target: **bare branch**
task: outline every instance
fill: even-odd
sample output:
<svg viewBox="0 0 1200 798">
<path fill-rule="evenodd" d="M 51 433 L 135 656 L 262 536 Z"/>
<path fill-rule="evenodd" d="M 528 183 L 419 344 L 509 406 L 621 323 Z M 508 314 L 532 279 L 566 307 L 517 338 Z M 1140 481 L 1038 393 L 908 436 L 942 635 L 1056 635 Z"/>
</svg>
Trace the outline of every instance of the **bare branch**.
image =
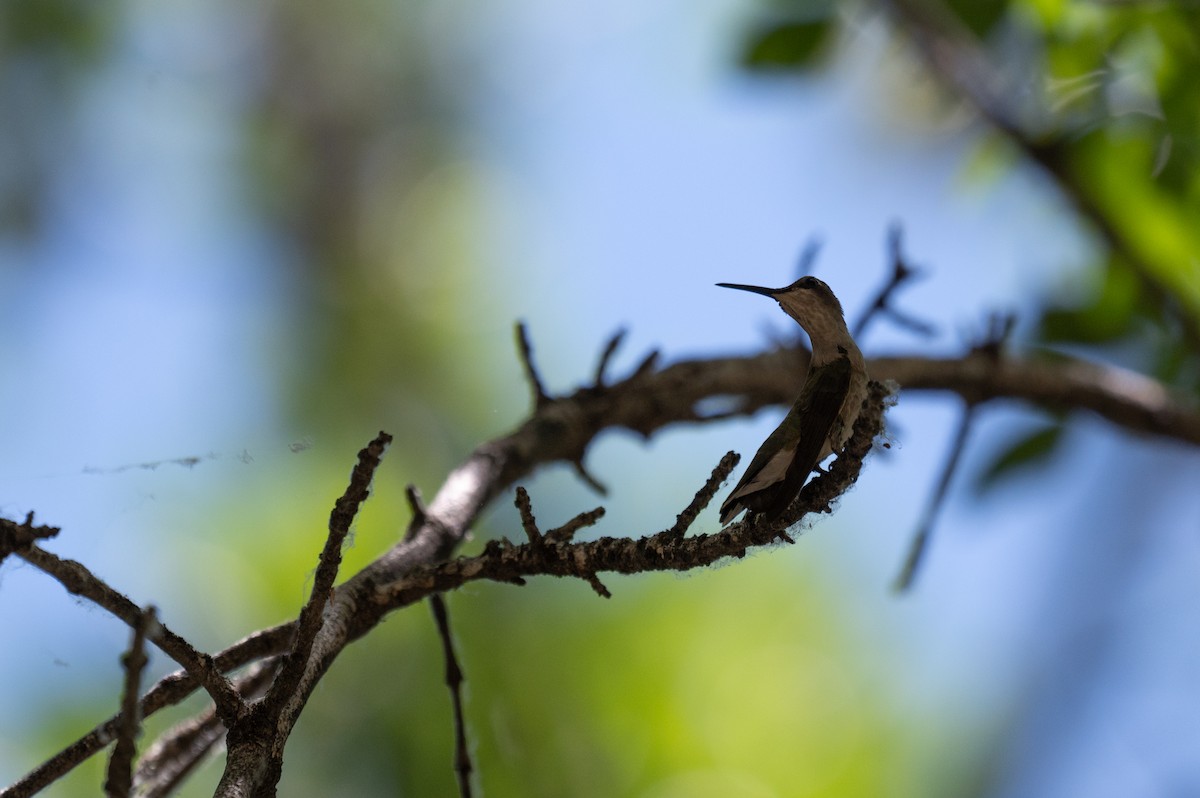
<svg viewBox="0 0 1200 798">
<path fill-rule="evenodd" d="M 561 526 L 553 529 L 545 533 L 545 539 L 551 543 L 570 542 L 578 530 L 594 525 L 605 513 L 605 508 L 597 507 L 591 510 L 580 513 Z"/>
<path fill-rule="evenodd" d="M 732 528 L 717 536 L 698 536 L 674 543 L 655 537 L 624 541 L 607 539 L 547 548 L 571 552 L 571 562 L 526 563 L 521 553 L 513 563 L 452 562 L 447 573 L 428 571 L 454 552 L 483 508 L 516 481 L 546 462 L 572 462 L 602 430 L 625 427 L 646 437 L 674 422 L 706 423 L 735 414 L 748 415 L 767 405 L 790 403 L 798 391 L 809 353 L 801 346 L 751 356 L 682 361 L 656 371 L 650 358 L 634 374 L 599 393 L 588 387 L 543 405 L 511 433 L 480 445 L 447 478 L 421 519 L 397 545 L 339 586 L 326 610 L 329 617 L 310 654 L 305 687 L 295 697 L 297 712 L 311 687 L 346 644 L 368 632 L 391 610 L 436 591 L 450 589 L 470 578 L 486 578 L 520 584 L 526 574 L 543 573 L 577 577 L 630 567 L 684 568 L 745 552 L 745 546 L 769 543 Z M 869 373 L 878 380 L 895 380 L 906 390 L 950 391 L 974 403 L 1003 398 L 1016 399 L 1053 409 L 1088 409 L 1133 432 L 1148 432 L 1200 446 L 1200 414 L 1194 402 L 1178 397 L 1157 381 L 1132 372 L 1069 358 L 1031 359 L 974 352 L 959 360 L 912 357 L 877 358 L 868 362 Z M 6 795 L 30 795 L 102 748 L 114 732 L 107 721 L 23 778 Z M 286 624 L 258 633 L 228 649 L 214 660 L 220 672 L 287 650 L 295 624 Z M 143 715 L 178 701 L 195 689 L 195 679 L 177 672 L 155 686 L 143 700 Z M 734 396 L 735 413 L 701 413 L 705 400 Z M 801 498 L 823 488 L 823 478 L 816 478 L 802 491 Z M 676 550 L 682 544 L 699 545 L 699 552 Z M 20 526 L 6 521 L 0 532 Z"/>
<path fill-rule="evenodd" d="M 146 607 L 134 629 L 130 648 L 121 660 L 125 676 L 123 686 L 116 741 L 108 763 L 104 785 L 105 794 L 111 798 L 125 798 L 130 795 L 132 787 L 132 766 L 136 751 L 136 740 L 141 731 L 141 719 L 138 700 L 142 673 L 148 661 L 144 648 L 147 633 L 156 622 L 156 614 L 154 606 Z"/>
<path fill-rule="evenodd" d="M 518 509 L 523 528 L 531 544 L 537 545 L 541 543 L 542 538 L 532 511 L 531 501 L 527 491 L 523 486 L 517 486 L 516 491 L 515 504 Z"/>
<path fill-rule="evenodd" d="M 527 327 L 524 322 L 517 322 L 516 331 L 519 355 L 533 394 L 535 411 L 551 400 L 545 389 L 540 376 L 532 359 L 532 347 L 529 339 Z"/>
<path fill-rule="evenodd" d="M 406 499 L 409 505 L 412 515 L 405 538 L 409 537 L 426 522 L 426 510 L 420 490 L 414 484 L 408 484 L 405 490 Z"/>
<path fill-rule="evenodd" d="M 600 481 L 593 475 L 587 469 L 583 462 L 582 457 L 571 462 L 577 476 L 594 491 L 601 496 L 608 496 L 608 487 Z"/>
<path fill-rule="evenodd" d="M 903 593 L 911 588 L 928 546 L 937 518 L 948 494 L 948 488 L 957 470 L 977 414 L 978 405 L 974 399 L 964 396 L 964 406 L 958 427 L 937 484 L 919 524 L 901 571 L 893 586 L 894 592 Z M 989 316 L 984 330 L 971 349 L 972 354 L 999 361 L 1015 326 L 1016 315 L 996 313 Z"/>
<path fill-rule="evenodd" d="M 45 525 L 39 526 L 33 526 L 34 513 L 29 511 L 23 523 L 19 523 L 6 519 L 0 518 L 0 565 L 9 554 L 32 545 L 38 540 L 53 538 L 59 534 L 60 528 Z"/>
<path fill-rule="evenodd" d="M 607 370 L 610 362 L 628 330 L 621 328 L 607 342 L 598 361 L 593 380 L 593 387 L 600 390 L 605 386 L 607 378 Z"/>
<path fill-rule="evenodd" d="M 408 605 L 436 592 L 444 592 L 479 579 L 509 582 L 528 576 L 543 575 L 581 578 L 603 596 L 608 593 L 596 576 L 606 571 L 626 574 L 670 570 L 682 571 L 709 565 L 726 557 L 743 557 L 749 548 L 771 544 L 784 531 L 773 525 L 753 525 L 737 521 L 716 534 L 681 538 L 672 528 L 648 537 L 603 537 L 588 542 L 550 544 L 543 535 L 540 542 L 515 545 L 505 540 L 490 540 L 480 555 L 417 567 L 388 587 L 379 597 L 392 609 Z M 860 415 L 849 443 L 826 474 L 818 476 L 806 486 L 789 512 L 798 518 L 810 512 L 829 512 L 833 502 L 853 484 L 876 436 L 881 432 L 883 408 L 889 394 L 881 384 L 872 382 L 868 408 Z"/>
<path fill-rule="evenodd" d="M 626 382 L 631 382 L 647 375 L 651 373 L 657 366 L 660 355 L 659 350 L 651 350 L 638 365 Z"/>
<path fill-rule="evenodd" d="M 195 770 L 224 738 L 226 729 L 210 706 L 197 715 L 181 723 L 162 736 L 139 763 L 135 778 L 138 798 L 153 798 L 169 795 Z"/>
<path fill-rule="evenodd" d="M 135 776 L 138 798 L 148 798 L 170 795 L 205 759 L 224 738 L 226 729 L 210 706 L 197 715 L 184 721 L 159 738 L 139 763 Z"/>
<path fill-rule="evenodd" d="M 0 793 L 5 798 L 27 798 L 39 792 L 108 745 L 115 737 L 120 715 L 110 718 L 42 763 L 28 774 Z M 214 664 L 223 673 L 259 659 L 283 653 L 289 649 L 295 623 L 288 623 L 256 632 L 229 647 L 214 657 Z M 144 718 L 166 707 L 178 704 L 192 694 L 199 685 L 186 671 L 177 671 L 161 679 L 141 700 L 140 713 Z"/>
<path fill-rule="evenodd" d="M 1200 411 L 1194 402 L 1177 395 L 1158 381 L 1129 370 L 1060 356 L 1052 356 L 1037 360 L 1002 357 L 998 359 L 985 353 L 973 353 L 962 359 L 941 359 L 913 357 L 878 358 L 867 362 L 872 377 L 896 380 L 906 390 L 950 391 L 969 401 L 980 402 L 998 399 L 1016 399 L 1053 410 L 1088 410 L 1131 432 L 1157 435 L 1200 446 Z"/>
<path fill-rule="evenodd" d="M 611 598 L 612 594 L 599 578 L 595 570 L 591 570 L 583 569 L 578 575 L 586 581 L 601 598 Z"/>
<path fill-rule="evenodd" d="M 449 623 L 448 612 L 442 594 L 435 594 L 430 597 L 430 603 L 442 644 L 445 663 L 445 682 L 450 691 L 454 717 L 455 737 L 455 770 L 460 796 L 470 798 L 472 792 L 470 778 L 473 768 L 468 745 L 462 695 L 462 684 L 465 679 L 455 653 Z"/>
<path fill-rule="evenodd" d="M 856 339 L 862 338 L 869 324 L 880 315 L 886 315 L 896 323 L 924 337 L 930 337 L 936 333 L 936 329 L 933 325 L 915 318 L 894 308 L 891 303 L 893 297 L 904 284 L 921 276 L 921 271 L 910 265 L 903 252 L 903 228 L 899 223 L 895 223 L 889 229 L 888 242 L 889 258 L 892 265 L 892 270 L 888 280 L 881 288 L 872 302 L 863 313 L 854 326 L 853 334 Z"/>
<path fill-rule="evenodd" d="M 329 520 L 328 533 L 313 580 L 313 587 L 309 598 L 299 616 L 292 651 L 264 700 L 266 714 L 273 715 L 293 692 L 302 676 L 314 639 L 321 624 L 324 610 L 328 603 L 341 562 L 341 549 L 359 509 L 368 497 L 374 473 L 387 446 L 392 440 L 392 436 L 382 431 L 358 454 L 358 461 L 352 472 L 350 482 L 344 494 L 336 501 Z"/>
<path fill-rule="evenodd" d="M 35 545 L 31 544 L 14 551 L 18 556 L 58 580 L 70 594 L 83 596 L 111 613 L 134 629 L 140 622 L 142 610 L 128 598 L 111 587 L 78 562 L 60 558 Z M 241 713 L 243 705 L 232 686 L 213 665 L 212 658 L 196 649 L 160 622 L 147 631 L 147 638 L 183 667 L 200 683 L 213 699 L 223 720 L 231 724 Z"/>
<path fill-rule="evenodd" d="M 687 507 L 677 516 L 675 524 L 663 533 L 669 536 L 682 538 L 700 513 L 707 507 L 721 486 L 729 476 L 740 461 L 740 455 L 735 452 L 731 451 L 724 455 L 705 484 L 695 495 Z"/>
<path fill-rule="evenodd" d="M 160 798 L 172 794 L 187 776 L 194 771 L 224 738 L 226 729 L 211 707 L 201 713 L 178 724 L 161 735 L 147 750 L 139 762 L 134 778 L 134 784 L 138 798 Z M 252 665 L 246 673 L 237 678 L 236 685 L 241 695 L 248 699 L 257 698 L 266 690 L 276 672 L 279 662 L 277 657 Z"/>
<path fill-rule="evenodd" d="M 906 592 L 912 587 L 926 551 L 938 516 L 947 496 L 949 486 L 958 468 L 961 455 L 966 446 L 975 417 L 978 405 L 966 403 L 963 408 L 958 427 L 934 492 L 930 498 L 911 544 L 901 571 L 894 584 L 893 590 L 898 593 Z"/>
</svg>

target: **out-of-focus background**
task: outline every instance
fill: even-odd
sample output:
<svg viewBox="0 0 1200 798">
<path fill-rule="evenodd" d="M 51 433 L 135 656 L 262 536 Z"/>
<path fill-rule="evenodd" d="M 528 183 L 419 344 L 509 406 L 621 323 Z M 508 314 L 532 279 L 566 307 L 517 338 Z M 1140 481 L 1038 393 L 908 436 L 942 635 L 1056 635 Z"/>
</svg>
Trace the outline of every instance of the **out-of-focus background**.
<svg viewBox="0 0 1200 798">
<path fill-rule="evenodd" d="M 1016 0 L 946 6 L 996 61 L 1003 96 L 1031 141 L 1058 144 L 1077 189 L 1168 290 L 1154 295 L 1044 171 L 929 73 L 900 27 L 872 3 L 614 1 L 595 8 L 543 0 L 284 3 L 5 0 L 0 22 L 0 513 L 63 527 L 48 549 L 85 564 L 209 651 L 294 614 L 304 598 L 330 511 L 360 447 L 382 428 L 396 435 L 345 558 L 349 574 L 389 546 L 407 521 L 402 487 L 412 481 L 430 495 L 469 448 L 518 424 L 529 403 L 511 331 L 524 318 L 549 388 L 565 392 L 589 376 L 604 340 L 620 326 L 630 331 L 616 368 L 630 368 L 652 347 L 672 358 L 752 352 L 793 331 L 774 303 L 713 288 L 716 281 L 785 285 L 807 241 L 823 242 L 814 266 L 856 318 L 887 274 L 886 230 L 901 223 L 906 253 L 928 276 L 901 295 L 902 307 L 939 328 L 933 340 L 878 322 L 860 344 L 867 353 L 959 354 L 992 310 L 1016 310 L 1019 351 L 1061 350 L 1122 364 L 1195 392 L 1198 271 L 1198 13 L 1175 4 Z M 1004 404 L 982 412 L 916 589 L 902 598 L 888 592 L 958 421 L 957 398 L 905 393 L 890 416 L 893 449 L 874 457 L 842 505 L 791 546 L 690 575 L 606 579 L 614 598 L 600 601 L 584 583 L 537 579 L 524 588 L 479 583 L 447 597 L 468 680 L 467 712 L 479 784 L 487 796 L 1168 796 L 1200 793 L 1200 639 L 1195 620 L 1200 552 L 1197 453 L 1184 445 L 1132 436 L 1099 420 Z M 451 715 L 429 611 L 412 607 L 348 650 L 316 693 L 287 749 L 281 795 L 453 795 Z M 115 710 L 127 629 L 13 557 L 0 568 L 0 783 L 7 784 Z M 600 500 L 563 466 L 528 481 L 538 518 L 551 525 L 602 502 L 609 512 L 591 534 L 641 534 L 668 526 L 727 448 L 750 454 L 780 418 L 778 409 L 744 421 L 666 431 L 649 443 L 610 433 L 589 452 L 588 467 L 611 491 Z M 521 535 L 512 508 L 502 499 L 476 530 L 476 540 Z M 49 793 L 94 796 L 102 779 L 100 756 Z M 211 795 L 220 761 L 198 773 L 182 794 Z M 154 716 L 145 739 L 200 704 Z"/>
</svg>

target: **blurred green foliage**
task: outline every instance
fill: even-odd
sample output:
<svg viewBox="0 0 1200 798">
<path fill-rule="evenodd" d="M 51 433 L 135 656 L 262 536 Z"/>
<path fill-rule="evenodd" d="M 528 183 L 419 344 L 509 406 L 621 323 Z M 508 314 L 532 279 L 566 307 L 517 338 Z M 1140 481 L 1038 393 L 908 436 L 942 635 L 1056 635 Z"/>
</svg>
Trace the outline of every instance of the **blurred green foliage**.
<svg viewBox="0 0 1200 798">
<path fill-rule="evenodd" d="M 1200 7 L 1193 3 L 1100 3 L 1075 0 L 998 0 L 936 3 L 901 0 L 889 6 L 902 12 L 889 15 L 898 38 L 930 33 L 963 52 L 983 54 L 997 84 L 1012 87 L 997 99 L 1014 129 L 993 131 L 980 138 L 980 153 L 968 164 L 975 176 L 994 176 L 999 168 L 1040 168 L 1075 210 L 1077 225 L 1094 236 L 1096 256 L 1092 266 L 1041 299 L 1034 336 L 1025 343 L 1034 349 L 1064 347 L 1073 352 L 1142 370 L 1187 393 L 1200 391 L 1200 216 L 1200 80 Z M 979 477 L 980 486 L 993 485 L 1000 476 L 1046 459 L 1060 439 L 1057 426 L 1009 443 Z M 746 41 L 744 62 L 752 67 L 811 69 L 808 46 L 795 45 L 792 59 L 763 56 L 765 44 L 796 39 L 795 21 L 771 23 Z M 934 77 L 957 102 L 950 107 L 970 106 L 974 99 L 958 95 L 953 74 Z M 776 14 L 773 3 L 763 14 Z"/>
<path fill-rule="evenodd" d="M 108 44 L 113 14 L 106 4 L 80 0 L 6 0 L 0 7 L 0 51 L 6 59 L 17 55 L 42 59 L 69 58 L 76 62 L 90 61 L 102 55 Z"/>
<path fill-rule="evenodd" d="M 994 460 L 976 477 L 975 488 L 976 492 L 982 492 L 993 487 L 1005 478 L 1027 467 L 1043 461 L 1058 447 L 1063 435 L 1064 427 L 1060 421 L 1047 425 L 1043 425 L 1008 443 Z"/>
<path fill-rule="evenodd" d="M 831 48 L 830 38 L 836 31 L 834 16 L 838 5 L 832 0 L 800 0 L 796 2 L 773 3 L 770 19 L 757 23 L 747 37 L 742 53 L 742 63 L 745 68 L 768 71 L 795 69 L 809 69 L 819 65 L 821 55 Z"/>
<path fill-rule="evenodd" d="M 103 58 L 111 43 L 117 13 L 109 4 L 75 0 L 6 0 L 0 4 L 0 134 L 0 233 L 15 238 L 33 237 L 42 225 L 46 193 L 56 158 L 62 158 L 61 143 L 72 135 L 71 122 L 80 74 Z"/>
<path fill-rule="evenodd" d="M 811 66 L 832 27 L 828 20 L 795 21 L 771 25 L 754 38 L 744 53 L 743 63 L 748 67 L 758 69 L 770 69 L 804 67 Z"/>
<path fill-rule="evenodd" d="M 197 573 L 221 573 L 222 585 L 198 585 L 195 618 L 224 619 L 233 636 L 295 615 L 319 549 L 325 518 L 355 452 L 385 418 L 397 437 L 376 496 L 356 526 L 343 571 L 350 573 L 390 545 L 406 518 L 399 476 L 432 486 L 471 445 L 498 431 L 494 417 L 518 418 L 496 361 L 479 353 L 510 347 L 492 333 L 509 327 L 468 284 L 489 279 L 472 271 L 478 175 L 454 149 L 455 101 L 434 78 L 424 4 L 274 4 L 262 10 L 262 65 L 244 123 L 243 166 L 256 209 L 293 248 L 292 323 L 277 343 L 294 353 L 280 389 L 288 424 L 317 431 L 323 442 L 311 460 L 270 484 L 230 490 L 222 523 L 201 519 L 215 545 L 194 555 Z M 614 599 L 601 602 L 582 583 L 535 580 L 525 589 L 483 584 L 458 592 L 449 601 L 468 681 L 468 710 L 480 784 L 492 796 L 824 796 L 961 794 L 922 775 L 896 779 L 914 759 L 938 760 L 922 723 L 891 705 L 815 573 L 797 573 L 795 559 L 764 556 L 692 576 L 612 580 Z M 1018 69 L 1023 132 L 1035 145 L 1055 147 L 1065 196 L 1076 199 L 1080 225 L 1097 233 L 1097 260 L 1068 292 L 1076 301 L 1045 297 L 1032 346 L 1068 346 L 1102 358 L 1128 357 L 1184 390 L 1200 387 L 1196 331 L 1200 326 L 1200 12 L 1188 4 L 1015 0 L 945 6 L 1002 69 Z M 281 795 L 452 795 L 452 734 L 439 650 L 426 609 L 414 606 L 347 651 L 314 696 L 287 751 Z M 0 89 L 12 98 L 14 75 L 29 75 L 56 111 L 4 129 L 10 149 L 25 152 L 67 125 L 71 82 L 108 51 L 120 14 L 100 4 L 57 0 L 8 0 L 0 5 Z M 829 53 L 859 4 L 774 3 L 750 29 L 741 60 L 749 68 L 812 70 Z M 32 224 L 45 174 L 32 168 L 0 181 L 4 219 Z M 1061 426 L 1049 425 L 1015 441 L 986 474 L 990 480 L 1045 457 L 1061 438 Z M 96 707 L 80 707 L 69 722 L 48 716 L 37 742 L 64 741 L 94 720 Z M 94 795 L 96 763 L 63 789 Z M 210 794 L 218 768 L 209 766 L 184 794 Z"/>
</svg>

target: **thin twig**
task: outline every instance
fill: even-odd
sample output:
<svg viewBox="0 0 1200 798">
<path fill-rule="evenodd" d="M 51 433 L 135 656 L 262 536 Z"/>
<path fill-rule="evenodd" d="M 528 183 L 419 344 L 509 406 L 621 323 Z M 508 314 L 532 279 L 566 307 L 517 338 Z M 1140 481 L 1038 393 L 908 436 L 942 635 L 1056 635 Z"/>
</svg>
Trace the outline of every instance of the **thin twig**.
<svg viewBox="0 0 1200 798">
<path fill-rule="evenodd" d="M 941 472 L 938 483 L 926 507 L 925 511 L 914 535 L 901 571 L 893 585 L 894 592 L 903 593 L 909 590 L 913 584 L 928 547 L 938 515 L 945 502 L 949 486 L 958 467 L 962 453 L 966 446 L 979 404 L 964 403 L 957 430 Z"/>
<path fill-rule="evenodd" d="M 109 718 L 43 762 L 8 788 L 0 792 L 6 798 L 28 798 L 38 793 L 107 746 L 115 736 L 120 714 Z M 214 665 L 223 673 L 259 659 L 280 654 L 289 649 L 295 623 L 291 622 L 255 632 L 230 646 L 214 657 Z M 143 718 L 167 707 L 179 704 L 194 692 L 199 683 L 186 671 L 181 670 L 163 677 L 141 699 L 139 710 Z"/>
<path fill-rule="evenodd" d="M 694 522 L 697 516 L 707 507 L 721 486 L 729 476 L 740 461 L 740 454 L 729 450 L 714 468 L 705 484 L 698 490 L 689 504 L 682 512 L 678 514 L 674 525 L 665 531 L 666 536 L 682 538 Z"/>
<path fill-rule="evenodd" d="M 169 795 L 176 790 L 182 783 L 213 751 L 225 737 L 226 729 L 210 706 L 172 728 L 158 739 L 138 764 L 135 779 L 138 798 L 153 798 Z"/>
<path fill-rule="evenodd" d="M 142 610 L 127 597 L 115 590 L 80 563 L 58 557 L 33 544 L 15 551 L 18 556 L 58 580 L 69 593 L 83 596 L 117 617 L 133 629 L 140 621 Z M 200 683 L 213 699 L 224 722 L 231 725 L 243 710 L 243 703 L 230 683 L 213 665 L 211 657 L 199 651 L 160 621 L 147 631 L 147 638 L 184 668 Z"/>
<path fill-rule="evenodd" d="M 123 683 L 120 712 L 115 745 L 109 759 L 104 786 L 105 794 L 111 798 L 126 798 L 131 794 L 133 763 L 136 753 L 136 740 L 141 732 L 141 719 L 138 700 L 142 673 L 149 660 L 145 652 L 145 642 L 148 631 L 156 622 L 156 610 L 151 606 L 145 609 L 133 630 L 132 640 L 128 651 L 121 659 L 125 677 Z"/>
<path fill-rule="evenodd" d="M 445 662 L 445 682 L 450 692 L 454 717 L 455 739 L 455 750 L 454 767 L 461 798 L 471 798 L 471 775 L 473 768 L 468 746 L 462 691 L 462 683 L 466 680 L 454 650 L 447 609 L 443 596 L 439 594 L 432 594 L 429 601 L 441 640 Z"/>
<path fill-rule="evenodd" d="M 313 587 L 309 598 L 299 616 L 291 654 L 286 660 L 263 702 L 269 714 L 277 711 L 292 694 L 305 670 L 314 639 L 322 623 L 323 612 L 330 599 L 341 562 L 342 547 L 360 507 L 368 499 L 374 474 L 392 437 L 382 430 L 369 444 L 358 453 L 358 461 L 352 471 L 350 482 L 342 496 L 336 501 L 329 520 L 327 536 L 313 580 Z"/>
<path fill-rule="evenodd" d="M 410 483 L 405 487 L 405 494 L 412 516 L 406 531 L 405 539 L 410 539 L 413 534 L 427 522 L 427 511 L 419 488 L 415 485 Z"/>
<path fill-rule="evenodd" d="M 543 406 L 551 400 L 543 385 L 541 378 L 533 361 L 532 349 L 526 325 L 523 321 L 516 324 L 516 333 L 519 355 L 527 378 L 530 384 L 533 395 L 535 410 Z"/>
<path fill-rule="evenodd" d="M 517 486 L 515 493 L 515 504 L 518 509 L 522 526 L 530 543 L 534 545 L 540 545 L 543 540 L 532 511 L 531 500 L 527 491 L 523 486 Z"/>
<path fill-rule="evenodd" d="M 891 303 L 893 297 L 904 284 L 921 276 L 921 271 L 910 265 L 903 252 L 903 227 L 897 222 L 890 226 L 888 236 L 888 251 L 892 269 L 888 281 L 882 286 L 872 302 L 863 313 L 854 326 L 853 334 L 856 339 L 861 338 L 870 323 L 880 315 L 887 315 L 896 323 L 925 337 L 930 337 L 936 333 L 936 328 L 931 324 L 895 309 Z"/>
<path fill-rule="evenodd" d="M 979 408 L 979 400 L 966 396 L 959 423 L 936 487 L 918 526 L 901 571 L 893 585 L 894 592 L 903 593 L 911 588 L 922 563 L 934 530 L 937 518 L 945 502 L 949 486 L 959 466 L 962 453 L 965 448 Z M 996 362 L 1002 358 L 1006 344 L 1015 326 L 1016 316 L 1010 313 L 993 313 L 988 318 L 978 340 L 971 346 L 971 355 L 986 357 Z"/>
<path fill-rule="evenodd" d="M 579 575 L 584 579 L 601 598 L 611 598 L 612 594 L 599 578 L 595 570 L 586 570 L 581 570 Z"/>
<path fill-rule="evenodd" d="M 608 496 L 608 487 L 589 472 L 583 462 L 582 457 L 572 461 L 572 465 L 577 475 L 580 479 L 594 491 L 601 496 Z"/>
<path fill-rule="evenodd" d="M 598 362 L 593 379 L 593 386 L 597 389 L 601 389 L 605 386 L 607 379 L 607 370 L 611 360 L 615 354 L 628 330 L 622 328 L 612 335 L 605 345 Z"/>
<path fill-rule="evenodd" d="M 636 367 L 626 382 L 632 382 L 652 372 L 657 366 L 660 355 L 659 351 L 656 349 L 650 351 Z"/>
<path fill-rule="evenodd" d="M 544 538 L 548 543 L 570 542 L 579 529 L 592 526 L 605 515 L 605 508 L 597 507 L 591 510 L 583 512 L 577 515 L 564 524 L 545 533 Z"/>
</svg>

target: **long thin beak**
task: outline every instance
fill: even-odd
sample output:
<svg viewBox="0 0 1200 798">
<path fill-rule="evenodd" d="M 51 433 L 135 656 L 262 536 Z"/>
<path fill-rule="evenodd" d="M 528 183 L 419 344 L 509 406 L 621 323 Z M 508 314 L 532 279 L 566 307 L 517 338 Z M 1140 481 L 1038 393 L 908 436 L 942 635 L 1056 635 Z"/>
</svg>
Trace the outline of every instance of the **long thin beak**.
<svg viewBox="0 0 1200 798">
<path fill-rule="evenodd" d="M 773 297 L 782 290 L 742 284 L 718 283 L 717 286 L 733 289 L 747 291 L 771 297 Z"/>
</svg>

